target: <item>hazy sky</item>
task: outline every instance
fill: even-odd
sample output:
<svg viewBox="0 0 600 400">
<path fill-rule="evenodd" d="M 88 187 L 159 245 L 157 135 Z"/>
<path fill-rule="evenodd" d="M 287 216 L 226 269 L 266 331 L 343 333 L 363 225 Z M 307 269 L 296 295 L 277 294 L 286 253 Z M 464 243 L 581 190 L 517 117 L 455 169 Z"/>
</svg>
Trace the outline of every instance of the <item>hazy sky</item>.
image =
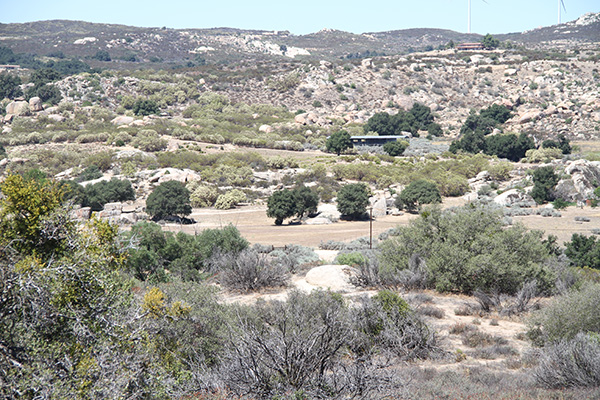
<svg viewBox="0 0 600 400">
<path fill-rule="evenodd" d="M 25 22 L 56 19 L 81 20 L 90 22 L 111 23 L 148 27 L 191 28 L 229 27 L 236 28 L 274 30 L 288 30 L 295 34 L 306 34 L 326 28 L 338 29 L 358 33 L 423 27 L 449 29 L 461 32 L 467 32 L 467 18 L 468 0 L 399 0 L 393 1 L 375 0 L 347 1 L 309 0 L 285 1 L 235 0 L 188 1 L 180 0 L 157 1 L 97 0 L 26 0 L 22 2 L 11 0 L 0 0 L 0 23 Z M 557 23 L 557 0 L 472 0 L 472 33 L 505 33 L 522 31 Z M 600 0 L 564 0 L 566 10 L 563 14 L 562 22 L 575 19 L 588 12 L 600 12 Z"/>
</svg>

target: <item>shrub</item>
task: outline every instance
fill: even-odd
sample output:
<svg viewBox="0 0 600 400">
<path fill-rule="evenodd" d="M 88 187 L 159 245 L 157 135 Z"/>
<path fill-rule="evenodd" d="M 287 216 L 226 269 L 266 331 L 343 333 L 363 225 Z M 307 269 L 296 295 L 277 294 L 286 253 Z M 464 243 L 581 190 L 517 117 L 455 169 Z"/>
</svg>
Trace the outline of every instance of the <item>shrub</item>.
<svg viewBox="0 0 600 400">
<path fill-rule="evenodd" d="M 409 269 L 411 259 L 416 256 L 423 259 L 427 280 L 427 285 L 441 291 L 456 291 L 470 294 L 476 289 L 512 294 L 525 282 L 536 279 L 541 292 L 547 291 L 554 283 L 553 272 L 542 264 L 548 257 L 548 251 L 541 239 L 541 231 L 527 231 L 522 225 L 514 225 L 505 229 L 500 213 L 479 205 L 469 205 L 464 207 L 443 211 L 436 208 L 426 210 L 407 227 L 398 227 L 397 235 L 379 244 L 381 255 L 381 273 L 384 278 L 391 281 L 397 280 L 402 271 Z"/>
<path fill-rule="evenodd" d="M 216 188 L 211 186 L 200 185 L 192 191 L 190 195 L 190 199 L 192 207 L 209 207 L 213 205 L 219 196 Z"/>
<path fill-rule="evenodd" d="M 600 285 L 596 283 L 584 285 L 580 290 L 574 290 L 564 295 L 554 298 L 551 304 L 535 313 L 529 321 L 529 327 L 528 335 L 537 345 L 565 340 L 572 340 L 579 332 L 588 333 L 600 333 L 600 315 L 597 311 L 600 300 Z"/>
<path fill-rule="evenodd" d="M 440 192 L 435 183 L 424 180 L 417 180 L 408 185 L 400 194 L 397 198 L 395 203 L 398 208 L 405 208 L 412 210 L 426 204 L 441 203 L 441 197 Z"/>
<path fill-rule="evenodd" d="M 149 99 L 145 99 L 139 98 L 132 104 L 132 109 L 135 115 L 140 115 L 145 116 L 147 115 L 158 114 L 160 110 L 156 102 Z M 124 105 L 125 109 L 127 107 Z"/>
<path fill-rule="evenodd" d="M 340 265 L 359 266 L 363 266 L 366 262 L 365 257 L 359 252 L 353 252 L 351 253 L 344 253 L 338 254 L 335 260 L 335 263 Z"/>
<path fill-rule="evenodd" d="M 570 242 L 565 243 L 566 247 L 565 254 L 569 259 L 571 265 L 579 267 L 587 267 L 596 269 L 600 269 L 600 242 L 596 242 L 596 237 L 577 234 L 573 234 Z"/>
<path fill-rule="evenodd" d="M 548 162 L 554 159 L 561 159 L 563 154 L 561 149 L 551 147 L 549 148 L 533 149 L 527 150 L 525 157 L 528 163 L 533 163 Z"/>
<path fill-rule="evenodd" d="M 297 187 L 292 190 L 284 189 L 273 193 L 269 198 L 267 204 L 267 216 L 270 218 L 275 218 L 275 225 L 282 225 L 283 220 L 295 216 L 302 218 L 306 213 L 315 212 L 318 204 L 318 195 L 309 188 L 302 185 Z"/>
<path fill-rule="evenodd" d="M 545 203 L 554 199 L 553 190 L 559 179 L 557 175 L 555 174 L 552 166 L 548 166 L 539 168 L 534 171 L 533 176 L 534 186 L 532 190 L 531 195 L 535 201 L 539 204 Z"/>
<path fill-rule="evenodd" d="M 181 182 L 175 181 L 168 181 L 162 183 L 157 187 L 153 191 L 148 197 L 146 201 L 146 212 L 156 220 L 162 219 L 168 216 L 188 216 L 191 212 L 190 197 L 190 193 Z"/>
<path fill-rule="evenodd" d="M 347 218 L 354 219 L 359 218 L 366 213 L 366 208 L 369 203 L 369 190 L 367 186 L 363 184 L 347 184 L 340 189 L 337 195 L 337 208 L 340 213 Z"/>
<path fill-rule="evenodd" d="M 95 164 L 93 164 L 89 166 L 81 173 L 77 179 L 77 182 L 82 182 L 97 179 L 102 177 L 103 175 L 101 171 L 99 169 Z"/>
<path fill-rule="evenodd" d="M 578 333 L 572 340 L 562 340 L 547 346 L 540 352 L 539 362 L 533 373 L 536 381 L 544 387 L 556 389 L 571 387 L 600 387 L 600 337 L 596 334 L 583 333 Z"/>
<path fill-rule="evenodd" d="M 167 146 L 167 140 L 160 137 L 155 130 L 146 129 L 139 132 L 132 141 L 132 145 L 144 151 L 155 152 L 164 150 Z"/>
<path fill-rule="evenodd" d="M 384 144 L 383 149 L 388 155 L 393 156 L 398 156 L 402 155 L 404 151 L 408 146 L 408 142 L 404 141 L 395 141 L 391 142 L 388 142 Z"/>
<path fill-rule="evenodd" d="M 215 203 L 215 208 L 220 209 L 229 209 L 234 208 L 239 203 L 246 201 L 246 194 L 238 189 L 234 189 L 224 194 L 220 195 L 217 199 Z"/>
<path fill-rule="evenodd" d="M 130 182 L 127 180 L 120 180 L 116 178 L 113 178 L 109 181 L 101 181 L 91 185 L 87 185 L 83 190 L 82 206 L 87 207 L 91 207 L 92 211 L 99 211 L 103 209 L 105 204 L 112 202 L 120 202 L 132 200 L 135 200 L 135 194 Z"/>
<path fill-rule="evenodd" d="M 348 149 L 354 147 L 350 139 L 350 136 L 347 131 L 342 130 L 334 133 L 327 139 L 326 143 L 326 147 L 328 152 L 336 153 L 339 157 L 340 154 Z"/>
<path fill-rule="evenodd" d="M 245 292 L 255 291 L 270 287 L 281 287 L 285 286 L 289 283 L 290 275 L 288 270 L 283 264 L 271 262 L 266 255 L 262 254 L 250 249 L 247 249 L 237 254 L 216 253 L 210 260 L 211 271 L 218 274 L 217 280 L 224 286 L 229 289 Z"/>
<path fill-rule="evenodd" d="M 0 100 L 5 98 L 12 99 L 22 96 L 24 94 L 20 88 L 22 82 L 20 77 L 10 74 L 6 73 L 2 73 L 0 76 Z"/>
</svg>

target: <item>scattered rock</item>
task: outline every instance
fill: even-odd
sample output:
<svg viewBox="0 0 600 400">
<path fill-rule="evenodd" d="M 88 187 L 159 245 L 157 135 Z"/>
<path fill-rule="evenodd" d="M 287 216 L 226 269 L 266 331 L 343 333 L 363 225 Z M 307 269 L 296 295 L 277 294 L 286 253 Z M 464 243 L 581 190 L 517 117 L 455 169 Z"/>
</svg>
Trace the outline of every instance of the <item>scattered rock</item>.
<svg viewBox="0 0 600 400">
<path fill-rule="evenodd" d="M 131 124 L 134 120 L 134 118 L 133 117 L 125 116 L 118 116 L 111 120 L 111 123 L 117 126 L 126 125 L 127 125 Z"/>
<path fill-rule="evenodd" d="M 494 202 L 500 205 L 509 207 L 516 204 L 521 203 L 526 203 L 530 204 L 531 203 L 535 204 L 533 198 L 528 194 L 520 191 L 516 189 L 510 189 L 494 198 Z"/>
</svg>

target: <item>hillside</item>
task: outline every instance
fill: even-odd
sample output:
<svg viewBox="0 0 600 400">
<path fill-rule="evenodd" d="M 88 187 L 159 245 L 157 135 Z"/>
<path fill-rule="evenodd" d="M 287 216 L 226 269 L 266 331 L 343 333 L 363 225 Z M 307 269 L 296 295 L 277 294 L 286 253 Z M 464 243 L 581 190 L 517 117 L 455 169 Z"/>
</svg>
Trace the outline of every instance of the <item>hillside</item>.
<svg viewBox="0 0 600 400">
<path fill-rule="evenodd" d="M 480 41 L 481 36 L 438 29 L 413 29 L 357 34 L 327 29 L 307 35 L 293 35 L 285 31 L 256 31 L 227 28 L 195 29 L 143 28 L 119 25 L 101 24 L 78 21 L 55 20 L 16 24 L 0 24 L 0 46 L 7 46 L 17 53 L 33 53 L 41 56 L 60 53 L 67 57 L 89 59 L 100 50 L 108 51 L 114 62 L 89 62 L 95 66 L 119 68 L 145 63 L 158 65 L 197 65 L 204 62 L 214 63 L 228 61 L 290 58 L 329 59 L 363 57 L 367 54 L 399 54 L 442 46 L 450 42 Z M 516 34 L 498 35 L 500 39 L 541 47 L 549 47 L 567 43 L 572 47 L 588 45 L 599 40 L 600 21 L 597 15 L 591 14 L 564 24 Z"/>
</svg>

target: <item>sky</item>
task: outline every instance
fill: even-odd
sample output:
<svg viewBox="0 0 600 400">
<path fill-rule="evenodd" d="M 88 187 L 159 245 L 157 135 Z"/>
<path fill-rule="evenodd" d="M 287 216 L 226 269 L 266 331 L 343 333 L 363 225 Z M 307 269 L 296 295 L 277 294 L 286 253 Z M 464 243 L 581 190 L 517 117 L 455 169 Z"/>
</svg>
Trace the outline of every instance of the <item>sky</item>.
<svg viewBox="0 0 600 400">
<path fill-rule="evenodd" d="M 10 0 L 0 0 L 0 23 L 17 23 L 57 19 L 76 20 L 101 23 L 111 23 L 144 27 L 164 27 L 182 29 L 224 27 L 266 30 L 287 30 L 297 35 L 315 32 L 325 28 L 342 30 L 355 33 L 374 32 L 413 28 L 436 28 L 467 32 L 468 0 L 348 0 L 344 1 L 312 0 L 289 1 L 233 0 L 190 1 L 178 0 L 153 0 L 139 1 L 117 0 L 28 0 L 21 2 Z M 494 34 L 517 32 L 556 24 L 558 17 L 558 0 L 471 0 L 471 29 L 473 33 Z M 562 11 L 562 22 L 573 20 L 588 12 L 600 12 L 600 0 L 564 0 L 566 11 Z"/>
</svg>

